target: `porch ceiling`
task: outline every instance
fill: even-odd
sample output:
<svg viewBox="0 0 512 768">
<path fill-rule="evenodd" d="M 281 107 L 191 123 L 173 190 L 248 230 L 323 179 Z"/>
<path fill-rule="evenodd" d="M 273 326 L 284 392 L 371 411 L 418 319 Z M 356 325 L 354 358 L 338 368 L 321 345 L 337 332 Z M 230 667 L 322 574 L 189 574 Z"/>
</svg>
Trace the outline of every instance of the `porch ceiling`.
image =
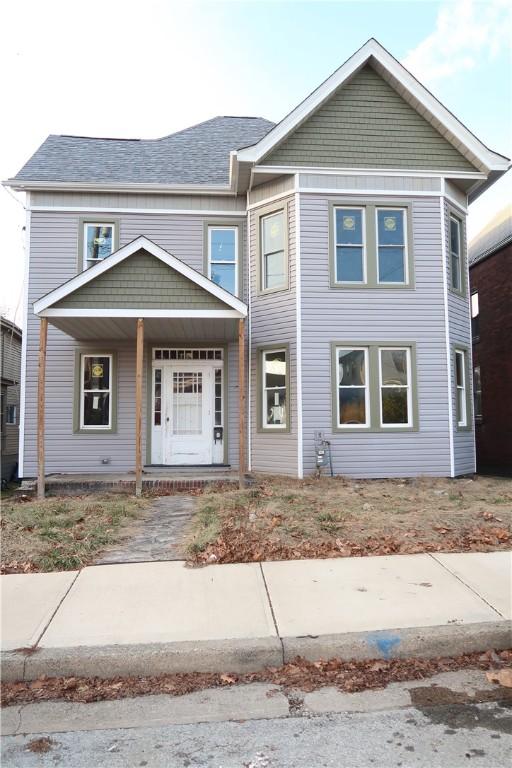
<svg viewBox="0 0 512 768">
<path fill-rule="evenodd" d="M 216 342 L 236 340 L 238 336 L 238 318 L 180 318 L 144 317 L 144 334 L 147 341 L 167 342 L 186 341 Z M 74 339 L 87 341 L 112 340 L 135 340 L 136 334 L 137 318 L 131 317 L 48 317 L 49 324 L 59 329 Z"/>
</svg>

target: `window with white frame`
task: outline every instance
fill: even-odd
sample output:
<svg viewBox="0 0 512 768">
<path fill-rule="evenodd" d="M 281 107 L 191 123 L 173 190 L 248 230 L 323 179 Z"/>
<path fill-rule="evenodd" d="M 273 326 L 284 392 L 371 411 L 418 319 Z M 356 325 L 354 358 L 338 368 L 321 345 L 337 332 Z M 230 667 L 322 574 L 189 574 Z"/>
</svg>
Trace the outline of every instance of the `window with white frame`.
<svg viewBox="0 0 512 768">
<path fill-rule="evenodd" d="M 462 292 L 462 272 L 461 233 L 461 221 L 454 216 L 450 216 L 450 272 L 451 288 L 455 291 Z"/>
<path fill-rule="evenodd" d="M 277 349 L 261 350 L 262 397 L 262 428 L 278 430 L 287 428 L 288 418 L 288 385 L 287 362 L 287 349 Z"/>
<path fill-rule="evenodd" d="M 466 363 L 466 354 L 464 350 L 455 350 L 455 374 L 456 396 L 456 411 L 457 427 L 468 427 L 467 398 Z"/>
<path fill-rule="evenodd" d="M 337 399 L 337 425 L 342 428 L 353 427 L 359 428 L 368 426 L 370 422 L 369 401 L 368 352 L 367 348 L 345 348 L 339 347 L 336 351 Z"/>
<path fill-rule="evenodd" d="M 377 263 L 378 283 L 403 284 L 408 282 L 407 267 L 407 253 L 406 210 L 401 208 L 382 208 L 376 207 L 377 253 Z"/>
<path fill-rule="evenodd" d="M 379 349 L 379 374 L 381 426 L 387 428 L 410 426 L 412 422 L 411 405 L 411 373 L 410 350 L 406 348 L 383 347 Z"/>
<path fill-rule="evenodd" d="M 474 342 L 479 341 L 479 296 L 478 291 L 471 292 L 471 321 L 472 339 Z"/>
<path fill-rule="evenodd" d="M 81 358 L 80 391 L 80 428 L 85 430 L 89 429 L 98 430 L 107 430 L 112 428 L 112 355 L 95 354 L 82 354 Z"/>
<path fill-rule="evenodd" d="M 220 226 L 209 226 L 208 231 L 208 277 L 217 284 L 234 295 L 238 295 L 238 273 L 239 269 L 238 258 L 238 227 Z"/>
<path fill-rule="evenodd" d="M 365 212 L 364 208 L 349 207 L 351 208 L 334 207 L 335 257 L 335 283 L 364 283 L 366 279 L 365 230 Z"/>
<path fill-rule="evenodd" d="M 89 267 L 98 262 L 111 255 L 114 250 L 115 236 L 115 224 L 102 222 L 84 222 L 83 240 L 84 268 Z"/>
<path fill-rule="evenodd" d="M 16 425 L 17 421 L 17 409 L 16 405 L 8 404 L 6 410 L 6 419 L 5 421 L 6 425 Z"/>
<path fill-rule="evenodd" d="M 285 244 L 285 214 L 283 209 L 260 217 L 261 278 L 261 287 L 262 291 L 284 289 L 288 286 L 287 271 L 287 258 Z"/>
</svg>

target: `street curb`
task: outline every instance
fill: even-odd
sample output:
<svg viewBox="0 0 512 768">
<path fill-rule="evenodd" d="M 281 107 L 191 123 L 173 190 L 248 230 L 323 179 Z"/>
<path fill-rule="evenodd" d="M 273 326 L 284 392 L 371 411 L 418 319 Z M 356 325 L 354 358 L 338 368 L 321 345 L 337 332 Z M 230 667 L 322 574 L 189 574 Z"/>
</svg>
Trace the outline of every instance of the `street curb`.
<svg viewBox="0 0 512 768">
<path fill-rule="evenodd" d="M 227 672 L 242 673 L 259 671 L 266 667 L 279 667 L 288 662 L 299 656 L 314 661 L 336 657 L 347 661 L 383 658 L 429 658 L 437 656 L 452 656 L 491 649 L 502 650 L 512 647 L 512 621 L 500 621 L 461 625 L 447 625 L 300 637 L 268 638 L 143 644 L 137 645 L 96 646 L 68 648 L 41 648 L 28 655 L 21 652 L 2 652 L 2 678 L 4 682 L 29 681 L 40 677 L 73 676 L 106 678 L 136 676 L 153 676 L 175 673 L 204 672 Z"/>
<path fill-rule="evenodd" d="M 258 671 L 268 666 L 281 666 L 283 661 L 282 644 L 276 636 L 252 639 L 233 639 L 210 641 L 192 641 L 130 645 L 92 646 L 65 648 L 39 648 L 29 655 L 14 652 L 2 653 L 2 678 L 4 682 L 29 681 L 44 676 L 52 677 L 63 676 L 97 677 L 104 678 L 136 676 L 152 676 L 176 673 L 203 672 L 231 672 L 242 673 Z M 20 656 L 24 667 L 20 667 Z"/>
<path fill-rule="evenodd" d="M 311 661 L 336 657 L 346 660 L 365 660 L 379 658 L 430 658 L 438 656 L 452 656 L 491 649 L 502 650 L 512 647 L 512 621 L 498 620 L 499 621 L 457 625 L 456 624 L 358 632 L 352 633 L 297 637 L 282 637 L 285 664 L 297 656 L 301 656 Z"/>
</svg>

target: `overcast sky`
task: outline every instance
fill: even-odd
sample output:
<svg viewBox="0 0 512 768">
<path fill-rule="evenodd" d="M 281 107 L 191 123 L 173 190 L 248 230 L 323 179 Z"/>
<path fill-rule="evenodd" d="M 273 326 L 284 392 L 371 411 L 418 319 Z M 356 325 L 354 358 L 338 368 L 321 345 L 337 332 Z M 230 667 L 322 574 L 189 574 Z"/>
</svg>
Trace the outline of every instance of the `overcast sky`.
<svg viewBox="0 0 512 768">
<path fill-rule="evenodd" d="M 370 37 L 376 37 L 489 147 L 512 157 L 511 4 L 509 0 L 473 0 L 348 2 L 263 2 L 243 0 L 228 2 L 93 0 L 80 4 L 62 0 L 4 0 L 1 11 L 0 48 L 3 100 L 0 151 L 0 178 L 12 177 L 50 133 L 111 137 L 156 138 L 217 115 L 258 115 L 277 122 Z M 21 324 L 25 217 L 22 194 L 16 193 L 16 202 L 4 187 L 0 191 L 0 218 L 3 224 L 2 277 L 0 284 L 0 310 Z M 468 226 L 471 238 L 512 198 L 511 172 L 471 206 Z"/>
</svg>

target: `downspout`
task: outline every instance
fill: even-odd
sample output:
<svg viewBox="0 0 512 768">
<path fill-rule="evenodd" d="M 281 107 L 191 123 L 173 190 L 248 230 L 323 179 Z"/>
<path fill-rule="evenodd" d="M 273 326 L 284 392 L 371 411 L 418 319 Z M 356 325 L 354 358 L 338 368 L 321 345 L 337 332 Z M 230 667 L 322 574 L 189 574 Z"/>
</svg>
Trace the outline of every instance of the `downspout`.
<svg viewBox="0 0 512 768">
<path fill-rule="evenodd" d="M 295 174 L 295 234 L 296 268 L 296 357 L 297 391 L 296 397 L 297 407 L 297 472 L 299 480 L 303 478 L 303 438 L 302 407 L 302 336 L 301 313 L 301 229 L 300 206 L 299 174 Z"/>
<path fill-rule="evenodd" d="M 248 347 L 248 380 L 247 425 L 247 471 L 250 472 L 252 468 L 252 430 L 251 415 L 252 381 L 252 325 L 251 320 L 252 298 L 251 273 L 251 233 L 249 203 L 249 188 L 246 194 L 247 200 L 247 284 L 248 306 L 247 325 Z"/>
<path fill-rule="evenodd" d="M 444 177 L 441 181 L 440 210 L 441 234 L 441 246 L 442 260 L 443 282 L 444 315 L 445 319 L 445 332 L 447 376 L 448 415 L 449 437 L 450 463 L 450 477 L 455 477 L 454 458 L 453 414 L 452 385 L 452 371 L 450 345 L 449 324 L 448 290 L 447 275 L 446 221 L 445 206 L 445 180 Z"/>
</svg>

